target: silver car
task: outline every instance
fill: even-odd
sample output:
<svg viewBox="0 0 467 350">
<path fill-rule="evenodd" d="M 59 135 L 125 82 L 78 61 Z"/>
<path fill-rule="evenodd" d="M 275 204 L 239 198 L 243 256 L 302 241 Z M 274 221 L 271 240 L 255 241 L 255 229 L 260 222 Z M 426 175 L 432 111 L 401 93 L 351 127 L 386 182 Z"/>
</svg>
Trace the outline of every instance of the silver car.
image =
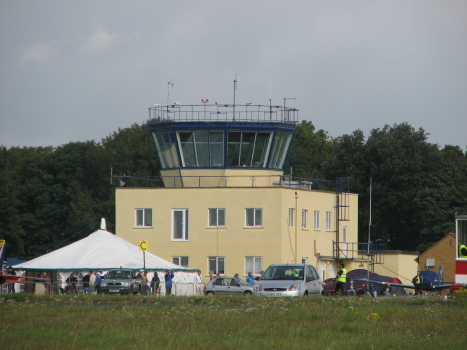
<svg viewBox="0 0 467 350">
<path fill-rule="evenodd" d="M 100 287 L 100 293 L 107 293 L 130 294 L 128 293 L 136 294 L 141 291 L 141 277 L 138 277 L 136 273 L 131 270 L 116 269 L 110 270 L 102 277 L 102 281 Z"/>
<path fill-rule="evenodd" d="M 221 295 L 252 295 L 253 290 L 254 286 L 247 283 L 242 280 L 236 278 L 226 277 L 221 277 L 217 278 L 214 278 L 204 286 L 204 294 L 208 296 L 216 294 Z"/>
<path fill-rule="evenodd" d="M 306 296 L 321 296 L 324 292 L 321 279 L 314 266 L 307 264 L 277 264 L 269 266 L 259 281 L 255 283 L 253 294 L 258 296 L 279 297 Z"/>
</svg>

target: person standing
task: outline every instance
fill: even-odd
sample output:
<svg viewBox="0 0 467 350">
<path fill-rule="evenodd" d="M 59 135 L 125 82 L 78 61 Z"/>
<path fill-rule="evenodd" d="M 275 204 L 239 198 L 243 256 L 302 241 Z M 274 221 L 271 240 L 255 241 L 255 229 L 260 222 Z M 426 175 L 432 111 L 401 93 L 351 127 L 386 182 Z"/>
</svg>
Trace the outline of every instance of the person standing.
<svg viewBox="0 0 467 350">
<path fill-rule="evenodd" d="M 347 272 L 343 263 L 340 264 L 340 269 L 337 274 L 336 281 L 336 288 L 335 290 L 336 296 L 338 292 L 341 291 L 341 295 L 345 296 L 345 286 L 347 278 L 346 276 Z"/>
<path fill-rule="evenodd" d="M 89 292 L 90 276 L 91 278 L 92 272 L 93 271 L 88 271 L 85 276 L 84 276 L 82 280 L 83 284 L 83 290 L 85 294 L 88 294 Z"/>
<path fill-rule="evenodd" d="M 92 293 L 94 291 L 95 281 L 96 277 L 93 271 L 91 271 L 93 270 L 89 271 L 90 275 L 89 286 L 89 293 Z"/>
<path fill-rule="evenodd" d="M 148 282 L 147 273 L 149 273 L 145 270 L 144 269 L 142 276 L 141 275 L 142 281 L 142 294 L 144 295 L 148 295 L 148 287 L 149 289 Z"/>
<path fill-rule="evenodd" d="M 8 289 L 9 293 L 15 293 L 15 283 L 8 283 Z M 16 272 L 13 270 L 12 266 L 9 266 L 7 273 L 9 275 L 11 275 L 16 276 Z"/>
<path fill-rule="evenodd" d="M 100 287 L 102 280 L 102 278 L 103 270 L 99 270 L 96 274 L 95 283 L 95 289 L 98 295 L 99 293 L 100 295 Z"/>
<path fill-rule="evenodd" d="M 166 285 L 166 295 L 171 295 L 172 286 L 174 275 L 171 270 L 167 271 L 164 277 L 164 278 Z"/>
<path fill-rule="evenodd" d="M 159 289 L 160 281 L 160 279 L 156 270 L 154 273 L 154 275 L 151 281 L 152 294 L 155 295 L 156 295 Z"/>
<path fill-rule="evenodd" d="M 198 295 L 202 295 L 202 289 L 203 279 L 201 275 L 201 271 L 199 270 L 198 269 L 197 274 L 194 278 L 195 288 L 195 294 Z"/>
<path fill-rule="evenodd" d="M 417 271 L 417 275 L 412 279 L 412 283 L 414 284 L 415 291 L 415 295 L 422 294 L 422 292 L 421 288 L 423 284 L 423 278 L 420 272 L 421 271 Z"/>
<path fill-rule="evenodd" d="M 254 278 L 251 272 L 248 272 L 247 276 L 246 277 L 246 282 L 251 285 L 254 285 Z"/>
</svg>

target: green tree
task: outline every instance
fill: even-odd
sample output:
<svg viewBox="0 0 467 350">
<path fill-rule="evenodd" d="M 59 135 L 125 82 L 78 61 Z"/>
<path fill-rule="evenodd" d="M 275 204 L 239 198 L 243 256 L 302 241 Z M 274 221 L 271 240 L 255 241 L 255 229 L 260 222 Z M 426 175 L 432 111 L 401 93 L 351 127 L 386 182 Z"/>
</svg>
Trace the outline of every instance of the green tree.
<svg viewBox="0 0 467 350">
<path fill-rule="evenodd" d="M 288 159 L 292 161 L 284 167 L 286 171 L 290 171 L 290 167 L 292 167 L 293 175 L 294 177 L 322 179 L 322 164 L 329 156 L 332 145 L 332 141 L 327 132 L 321 129 L 317 131 L 311 121 L 307 121 L 303 120 L 297 127 L 296 134 L 293 139 L 291 148 L 289 152 Z"/>
</svg>

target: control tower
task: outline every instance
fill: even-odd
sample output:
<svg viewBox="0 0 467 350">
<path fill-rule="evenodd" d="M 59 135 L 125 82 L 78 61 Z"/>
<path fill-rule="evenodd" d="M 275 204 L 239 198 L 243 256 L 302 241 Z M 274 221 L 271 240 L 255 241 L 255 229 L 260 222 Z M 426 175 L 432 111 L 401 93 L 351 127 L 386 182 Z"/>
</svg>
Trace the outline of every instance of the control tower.
<svg viewBox="0 0 467 350">
<path fill-rule="evenodd" d="M 122 177 L 123 186 L 116 187 L 116 217 L 117 235 L 133 244 L 144 240 L 148 242 L 150 252 L 183 267 L 200 269 L 206 282 L 210 275 L 232 276 L 238 272 L 243 279 L 249 272 L 258 277 L 272 263 L 313 263 L 322 277 L 335 275 L 334 267 L 339 259 L 357 260 L 350 256 L 349 242 L 356 242 L 358 233 L 358 211 L 349 208 L 358 208 L 358 195 L 348 193 L 348 181 L 335 181 L 295 178 L 282 172 L 298 122 L 298 110 L 290 107 L 271 105 L 238 105 L 203 102 L 198 105 L 181 105 L 177 103 L 165 106 L 156 105 L 149 109 L 149 131 L 157 152 L 164 186 L 160 186 L 160 177 Z"/>
<path fill-rule="evenodd" d="M 251 184 L 253 175 L 256 186 L 271 186 L 273 182 L 279 181 L 293 134 L 298 123 L 298 109 L 281 106 L 254 105 L 250 104 L 238 105 L 211 103 L 203 101 L 203 105 L 185 105 L 175 104 L 167 106 L 156 106 L 149 109 L 150 116 L 149 125 L 159 158 L 165 187 L 236 187 Z"/>
</svg>

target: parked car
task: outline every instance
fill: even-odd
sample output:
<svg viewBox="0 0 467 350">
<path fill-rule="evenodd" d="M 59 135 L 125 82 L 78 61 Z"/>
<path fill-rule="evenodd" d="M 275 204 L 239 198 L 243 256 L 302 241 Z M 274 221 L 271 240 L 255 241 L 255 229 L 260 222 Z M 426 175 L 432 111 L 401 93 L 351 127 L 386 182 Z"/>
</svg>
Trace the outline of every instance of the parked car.
<svg viewBox="0 0 467 350">
<path fill-rule="evenodd" d="M 324 294 L 324 292 L 321 279 L 314 266 L 307 264 L 275 264 L 268 267 L 268 268 L 254 287 L 253 294 L 258 296 L 279 297 L 306 296 L 320 296 Z"/>
<path fill-rule="evenodd" d="M 252 295 L 254 286 L 246 283 L 245 281 L 236 278 L 228 277 L 217 277 L 219 278 L 214 278 L 205 285 L 204 290 L 204 294 L 208 296 L 216 294 L 223 295 Z"/>
<path fill-rule="evenodd" d="M 110 270 L 103 276 L 100 288 L 101 293 L 110 293 L 127 294 L 131 293 L 136 294 L 141 291 L 141 277 L 138 277 L 136 273 L 131 270 L 117 269 L 113 269 L 115 270 Z"/>
</svg>

